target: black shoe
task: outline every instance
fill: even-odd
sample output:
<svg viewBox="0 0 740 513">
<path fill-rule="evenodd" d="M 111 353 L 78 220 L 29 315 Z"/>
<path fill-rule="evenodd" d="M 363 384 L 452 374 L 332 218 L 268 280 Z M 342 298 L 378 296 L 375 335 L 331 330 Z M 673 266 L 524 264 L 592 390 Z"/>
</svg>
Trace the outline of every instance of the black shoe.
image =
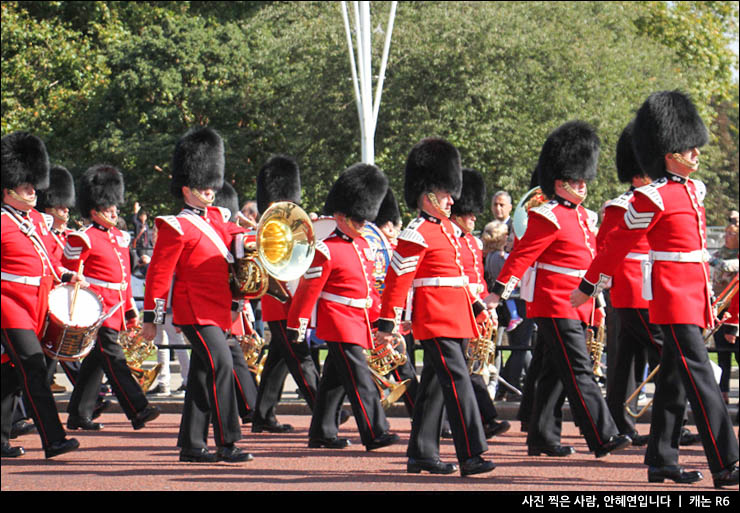
<svg viewBox="0 0 740 513">
<path fill-rule="evenodd" d="M 662 483 L 665 479 L 669 479 L 677 483 L 687 484 L 696 482 L 703 479 L 702 473 L 698 471 L 684 471 L 682 467 L 678 466 L 672 466 L 656 467 L 650 466 L 648 469 L 648 481 L 652 483 Z"/>
<path fill-rule="evenodd" d="M 65 438 L 61 440 L 53 443 L 45 449 L 45 457 L 48 459 L 65 453 L 70 452 L 79 448 L 79 443 L 76 439 L 72 438 L 69 439 Z"/>
<path fill-rule="evenodd" d="M 91 419 L 94 420 L 100 416 L 105 410 L 109 408 L 111 404 L 111 400 L 100 400 L 96 405 L 94 409 L 92 414 Z"/>
<path fill-rule="evenodd" d="M 351 445 L 350 439 L 340 438 L 335 437 L 333 438 L 319 438 L 309 439 L 308 446 L 310 448 L 321 448 L 338 449 L 342 449 L 347 447 Z"/>
<path fill-rule="evenodd" d="M 538 456 L 541 454 L 551 457 L 566 457 L 571 455 L 575 453 L 574 447 L 570 446 L 555 445 L 555 446 L 532 447 L 528 447 L 528 456 Z"/>
<path fill-rule="evenodd" d="M 737 463 L 719 472 L 712 474 L 715 489 L 716 488 L 721 488 L 725 486 L 737 486 L 739 481 L 738 480 L 738 468 Z"/>
<path fill-rule="evenodd" d="M 631 434 L 626 435 L 629 436 L 632 440 L 632 445 L 635 446 L 643 446 L 647 445 L 649 439 L 649 435 L 639 435 L 636 431 Z"/>
<path fill-rule="evenodd" d="M 25 454 L 23 447 L 18 446 L 14 447 L 10 445 L 11 444 L 7 443 L 2 443 L 2 458 L 12 458 L 19 457 Z"/>
<path fill-rule="evenodd" d="M 371 442 L 366 446 L 366 450 L 369 451 L 392 445 L 399 442 L 400 438 L 397 434 L 393 434 L 389 432 L 386 432 L 377 437 Z"/>
<path fill-rule="evenodd" d="M 67 422 L 67 428 L 70 430 L 75 430 L 77 429 L 93 431 L 98 431 L 102 429 L 103 425 L 99 423 L 92 421 L 90 418 L 81 416 L 73 415 L 69 414 Z"/>
<path fill-rule="evenodd" d="M 277 422 L 258 422 L 253 419 L 252 426 L 252 433 L 260 433 L 264 431 L 272 433 L 289 433 L 295 431 L 291 424 L 281 424 Z"/>
<path fill-rule="evenodd" d="M 470 475 L 479 474 L 489 472 L 495 469 L 496 465 L 491 461 L 484 460 L 480 456 L 476 456 L 461 463 L 460 468 L 461 476 L 464 477 Z"/>
<path fill-rule="evenodd" d="M 254 459 L 252 454 L 248 453 L 233 445 L 229 446 L 222 446 L 218 448 L 217 453 L 218 460 L 231 463 L 248 462 Z"/>
<path fill-rule="evenodd" d="M 688 446 L 696 444 L 701 441 L 700 435 L 691 433 L 689 430 L 684 428 L 681 432 L 679 443 L 680 446 Z"/>
<path fill-rule="evenodd" d="M 184 448 L 180 450 L 179 461 L 184 462 L 211 463 L 216 463 L 219 459 L 218 455 L 213 453 L 209 452 L 207 448 Z"/>
<path fill-rule="evenodd" d="M 596 457 L 599 458 L 603 457 L 610 453 L 624 448 L 632 444 L 632 440 L 629 436 L 625 435 L 616 435 L 609 438 L 609 440 L 600 447 L 594 451 Z"/>
<path fill-rule="evenodd" d="M 509 422 L 505 420 L 501 421 L 492 420 L 488 423 L 484 425 L 484 430 L 486 439 L 489 439 L 493 437 L 504 433 L 510 430 L 511 426 Z"/>
<path fill-rule="evenodd" d="M 521 421 L 520 430 L 520 432 L 527 433 L 528 431 L 528 422 L 526 421 Z"/>
<path fill-rule="evenodd" d="M 438 459 L 437 460 L 425 459 L 419 459 L 409 458 L 407 464 L 407 473 L 420 473 L 424 471 L 434 474 L 450 474 L 456 472 L 458 468 L 457 465 L 450 463 L 445 463 Z"/>
<path fill-rule="evenodd" d="M 160 414 L 160 409 L 156 406 L 148 406 L 136 414 L 136 417 L 132 421 L 132 425 L 134 430 L 139 430 L 143 428 L 146 423 L 157 418 Z"/>
<path fill-rule="evenodd" d="M 36 428 L 34 423 L 24 419 L 13 423 L 10 435 L 10 439 L 14 439 L 20 436 L 36 431 Z"/>
<path fill-rule="evenodd" d="M 242 424 L 244 425 L 252 423 L 253 419 L 253 414 L 252 412 L 248 412 L 242 417 L 241 418 Z"/>
<path fill-rule="evenodd" d="M 446 439 L 452 439 L 453 437 L 451 429 L 447 427 L 443 428 L 440 433 L 440 437 Z"/>
</svg>

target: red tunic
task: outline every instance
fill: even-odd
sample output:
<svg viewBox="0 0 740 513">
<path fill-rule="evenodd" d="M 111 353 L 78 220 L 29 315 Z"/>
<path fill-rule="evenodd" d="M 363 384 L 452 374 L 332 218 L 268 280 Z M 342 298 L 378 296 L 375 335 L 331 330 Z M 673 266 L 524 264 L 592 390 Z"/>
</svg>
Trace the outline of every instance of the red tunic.
<svg viewBox="0 0 740 513">
<path fill-rule="evenodd" d="M 482 250 L 482 242 L 476 237 L 470 233 L 460 232 L 461 259 L 465 273 L 468 278 L 471 295 L 474 301 L 480 299 L 485 298 L 488 294 L 486 283 L 484 277 L 484 262 Z"/>
<path fill-rule="evenodd" d="M 570 293 L 578 285 L 583 274 L 591 263 L 596 250 L 596 243 L 594 231 L 595 215 L 580 205 L 575 205 L 564 200 L 556 199 L 529 210 L 527 227 L 524 235 L 516 244 L 500 272 L 493 291 L 506 299 L 521 280 L 528 268 L 537 262 L 536 275 L 532 300 L 527 303 L 527 318 L 540 317 L 574 319 L 591 324 L 593 314 L 593 300 L 588 301 L 575 310 L 570 303 Z"/>
<path fill-rule="evenodd" d="M 413 285 L 412 320 L 412 330 L 416 339 L 425 340 L 437 337 L 454 338 L 471 338 L 477 334 L 470 292 L 467 285 L 468 281 L 461 258 L 460 238 L 455 235 L 455 230 L 448 218 L 440 219 L 423 212 L 400 235 L 387 274 L 380 313 L 381 329 L 386 332 L 398 328 L 402 312 L 406 305 L 408 291 Z"/>
<path fill-rule="evenodd" d="M 299 341 L 303 338 L 315 304 L 316 306 L 316 336 L 321 340 L 354 344 L 359 345 L 366 349 L 374 347 L 369 315 L 369 310 L 372 305 L 374 254 L 365 239 L 361 237 L 351 238 L 337 229 L 333 234 L 317 244 L 313 262 L 300 281 L 291 304 L 287 324 L 288 328 L 299 332 Z M 343 304 L 350 300 L 352 304 Z"/>
<path fill-rule="evenodd" d="M 635 198 L 616 228 L 607 235 L 604 250 L 598 254 L 585 277 L 580 289 L 589 293 L 602 277 L 612 276 L 625 255 L 633 249 L 643 237 L 647 236 L 653 257 L 651 286 L 653 299 L 648 303 L 651 322 L 658 324 L 694 324 L 704 328 L 713 326 L 713 316 L 711 312 L 710 282 L 706 251 L 706 222 L 703 201 L 705 187 L 701 182 L 672 175 L 635 190 Z M 684 261 L 670 261 L 665 258 L 676 258 Z"/>
<path fill-rule="evenodd" d="M 1 306 L 2 329 L 31 329 L 39 336 L 45 322 L 48 306 L 48 296 L 57 276 L 61 275 L 62 268 L 61 263 L 50 250 L 55 243 L 50 232 L 52 218 L 32 209 L 24 217 L 19 218 L 21 212 L 3 205 L 0 242 L 2 250 L 0 264 L 3 275 L 1 286 L 2 302 Z M 36 247 L 29 236 L 22 232 L 13 219 L 21 219 L 31 225 L 45 251 Z M 10 281 L 11 275 L 36 280 L 40 285 Z"/>
<path fill-rule="evenodd" d="M 232 297 L 229 284 L 229 268 L 226 254 L 232 246 L 238 248 L 243 244 L 245 229 L 228 221 L 231 212 L 215 207 L 208 207 L 206 211 L 186 208 L 177 216 L 160 216 L 155 221 L 158 231 L 157 239 L 147 273 L 144 305 L 146 321 L 163 323 L 174 274 L 171 299 L 174 325 L 215 325 L 226 331 L 232 327 L 231 311 Z M 209 238 L 208 234 L 214 235 L 214 239 Z"/>
<path fill-rule="evenodd" d="M 648 301 L 642 297 L 642 277 L 641 262 L 647 259 L 650 247 L 647 238 L 643 235 L 627 255 L 621 264 L 616 268 L 612 277 L 612 285 L 610 291 L 610 298 L 612 306 L 616 308 L 629 308 L 648 309 Z M 604 217 L 597 235 L 597 245 L 598 251 L 603 251 L 608 233 L 615 229 L 623 218 L 634 196 L 631 189 L 607 204 L 604 213 Z"/>
<path fill-rule="evenodd" d="M 130 236 L 115 227 L 107 228 L 95 223 L 83 229 L 69 234 L 63 253 L 62 263 L 68 269 L 78 271 L 81 260 L 83 264 L 83 275 L 90 284 L 90 290 L 98 294 L 103 299 L 103 311 L 106 313 L 119 302 L 124 301 L 123 305 L 101 325 L 120 331 L 126 330 L 126 320 L 138 316 L 132 292 L 130 261 L 128 246 L 130 241 Z"/>
</svg>

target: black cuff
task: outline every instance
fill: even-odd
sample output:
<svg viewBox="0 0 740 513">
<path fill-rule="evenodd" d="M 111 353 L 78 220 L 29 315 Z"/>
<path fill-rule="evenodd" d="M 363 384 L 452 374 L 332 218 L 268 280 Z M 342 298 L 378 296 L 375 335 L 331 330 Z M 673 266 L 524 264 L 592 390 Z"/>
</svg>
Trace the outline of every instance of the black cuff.
<svg viewBox="0 0 740 513">
<path fill-rule="evenodd" d="M 295 329 L 291 328 L 286 328 L 286 332 L 287 342 L 291 344 L 295 343 L 298 340 L 299 336 L 299 331 Z"/>
<path fill-rule="evenodd" d="M 138 317 L 138 314 L 136 310 L 132 309 L 125 311 L 125 319 L 128 320 Z"/>
<path fill-rule="evenodd" d="M 476 300 L 472 305 L 473 311 L 476 318 L 481 312 L 482 312 L 486 310 L 486 306 L 485 305 L 482 301 Z"/>
<path fill-rule="evenodd" d="M 498 281 L 496 281 L 490 293 L 493 293 L 501 297 L 505 291 L 506 285 Z"/>
<path fill-rule="evenodd" d="M 596 289 L 596 285 L 591 283 L 584 279 L 582 279 L 579 285 L 578 289 L 585 294 L 589 296 L 594 296 Z"/>
<path fill-rule="evenodd" d="M 377 321 L 378 331 L 390 333 L 394 332 L 395 328 L 396 328 L 395 323 L 391 320 L 381 318 Z"/>
<path fill-rule="evenodd" d="M 231 311 L 234 312 L 240 312 L 243 308 L 244 303 L 243 300 L 232 300 L 231 305 Z"/>
<path fill-rule="evenodd" d="M 154 311 L 150 310 L 146 310 L 144 311 L 143 312 L 143 322 L 146 323 L 153 323 L 155 319 L 155 315 Z"/>
<path fill-rule="evenodd" d="M 60 278 L 62 283 L 66 283 L 70 281 L 74 275 L 76 273 L 70 272 L 66 272 L 62 274 L 61 278 Z"/>
</svg>

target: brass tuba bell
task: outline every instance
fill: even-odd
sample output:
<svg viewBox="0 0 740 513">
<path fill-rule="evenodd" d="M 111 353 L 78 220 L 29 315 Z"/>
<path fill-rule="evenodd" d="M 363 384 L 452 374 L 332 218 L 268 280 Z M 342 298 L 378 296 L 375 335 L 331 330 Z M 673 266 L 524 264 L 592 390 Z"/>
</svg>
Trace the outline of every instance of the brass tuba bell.
<svg viewBox="0 0 740 513">
<path fill-rule="evenodd" d="M 387 409 L 401 397 L 406 392 L 410 379 L 405 380 L 400 383 L 385 377 L 388 374 L 397 368 L 406 364 L 407 359 L 405 341 L 400 333 L 393 332 L 393 343 L 377 344 L 374 343 L 373 349 L 369 350 L 367 357 L 368 365 L 381 397 L 382 408 Z"/>
<path fill-rule="evenodd" d="M 274 203 L 262 214 L 256 229 L 256 249 L 248 250 L 243 258 L 239 258 L 232 268 L 231 286 L 233 294 L 250 299 L 256 299 L 268 293 L 284 301 L 289 296 L 281 283 L 297 279 L 305 273 L 314 258 L 316 240 L 311 219 L 297 204 L 288 201 Z"/>
</svg>

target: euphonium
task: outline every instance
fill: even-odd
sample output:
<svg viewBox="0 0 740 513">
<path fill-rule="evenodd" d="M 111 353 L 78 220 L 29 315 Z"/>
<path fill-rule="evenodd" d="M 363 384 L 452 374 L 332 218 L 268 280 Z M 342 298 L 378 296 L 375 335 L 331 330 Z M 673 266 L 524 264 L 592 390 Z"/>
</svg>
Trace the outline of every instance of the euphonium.
<svg viewBox="0 0 740 513">
<path fill-rule="evenodd" d="M 468 370 L 471 375 L 476 374 L 481 375 L 485 373 L 489 365 L 495 364 L 496 336 L 497 329 L 493 320 L 489 316 L 480 328 L 479 326 L 479 336 L 470 340 L 466 350 L 466 355 Z"/>
<path fill-rule="evenodd" d="M 521 239 L 525 233 L 528 222 L 528 213 L 529 209 L 537 206 L 547 201 L 544 195 L 543 195 L 540 187 L 534 187 L 527 192 L 519 201 L 512 215 L 512 227 L 517 238 Z"/>
<path fill-rule="evenodd" d="M 369 352 L 367 357 L 370 370 L 381 397 L 381 404 L 385 410 L 389 407 L 404 394 L 410 381 L 408 379 L 398 384 L 385 376 L 397 368 L 405 364 L 407 360 L 405 342 L 401 334 L 395 331 L 393 334 L 393 342 L 389 343 L 379 344 L 374 343 L 374 347 Z"/>
<path fill-rule="evenodd" d="M 119 333 L 118 342 L 122 347 L 130 371 L 141 387 L 144 392 L 148 391 L 156 379 L 162 367 L 162 363 L 157 363 L 154 368 L 148 370 L 142 369 L 142 364 L 152 353 L 156 348 L 154 341 L 147 341 L 141 334 L 141 326 L 138 326 L 132 330 L 125 330 Z"/>
<path fill-rule="evenodd" d="M 281 283 L 297 279 L 304 274 L 312 262 L 315 249 L 315 237 L 310 217 L 297 204 L 290 202 L 275 202 L 262 215 L 256 229 L 256 248 L 245 250 L 245 256 L 238 259 L 231 269 L 231 288 L 235 295 L 249 299 L 256 299 L 268 293 L 282 299 L 288 296 Z"/>
</svg>

